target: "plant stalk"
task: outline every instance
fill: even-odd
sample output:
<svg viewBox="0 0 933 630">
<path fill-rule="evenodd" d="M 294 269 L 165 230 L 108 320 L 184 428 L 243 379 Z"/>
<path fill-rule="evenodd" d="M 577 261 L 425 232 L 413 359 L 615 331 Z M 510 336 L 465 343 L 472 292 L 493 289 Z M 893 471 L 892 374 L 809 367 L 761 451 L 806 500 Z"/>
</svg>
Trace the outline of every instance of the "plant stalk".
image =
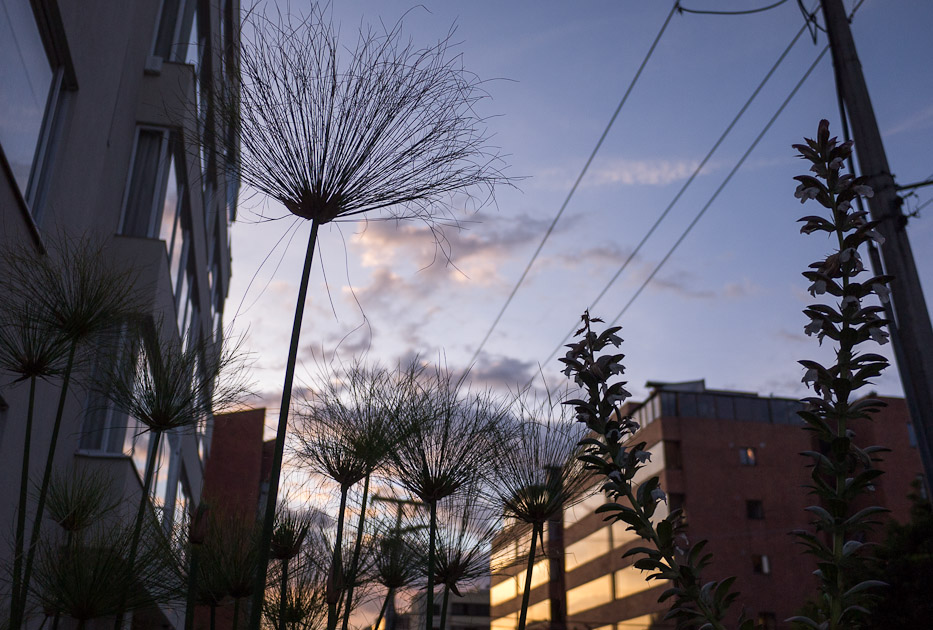
<svg viewBox="0 0 933 630">
<path fill-rule="evenodd" d="M 394 589 L 390 588 L 388 590 L 379 613 L 375 622 L 371 627 L 371 630 L 379 630 L 379 627 L 383 619 L 388 606 L 389 601 L 393 594 Z"/>
<path fill-rule="evenodd" d="M 339 619 L 338 606 L 342 593 L 342 556 L 342 541 L 347 499 L 349 488 L 342 485 L 335 544 L 326 589 L 326 598 L 328 606 L 328 615 L 327 630 L 335 630 Z"/>
<path fill-rule="evenodd" d="M 527 611 L 530 597 L 531 585 L 534 563 L 536 552 L 536 543 L 541 525 L 533 522 L 532 527 L 530 548 L 528 558 L 525 581 L 518 625 L 518 630 L 524 630 L 526 625 Z"/>
<path fill-rule="evenodd" d="M 237 630 L 238 628 L 239 617 L 240 607 L 241 598 L 238 597 L 234 599 L 234 605 L 232 625 L 232 630 Z"/>
<path fill-rule="evenodd" d="M 311 268 L 318 230 L 318 222 L 313 219 L 308 242 L 295 312 L 288 356 L 273 457 L 261 539 L 258 550 L 256 588 L 252 601 L 249 628 L 253 630 L 260 630 L 262 614 L 262 605 L 264 597 L 272 534 L 274 525 L 276 504 L 287 430 L 287 423 L 302 320 L 309 282 Z"/>
<path fill-rule="evenodd" d="M 279 615 L 278 617 L 280 630 L 284 630 L 287 606 L 288 566 L 289 562 L 287 558 L 282 558 L 282 571 L 280 587 L 279 608 Z"/>
<path fill-rule="evenodd" d="M 364 484 L 361 502 L 360 514 L 358 520 L 357 531 L 353 555 L 350 567 L 350 576 L 349 583 L 347 587 L 346 602 L 343 613 L 342 630 L 348 630 L 348 625 L 357 574 L 363 539 L 363 532 L 370 480 L 370 474 L 367 474 L 364 479 Z"/>
<path fill-rule="evenodd" d="M 31 436 L 34 413 L 34 407 L 36 384 L 36 376 L 31 376 L 26 421 L 19 501 L 17 512 L 17 524 L 15 538 L 14 563 L 14 569 L 12 585 L 12 596 L 14 602 L 19 601 L 21 584 L 24 545 L 25 541 L 25 527 L 31 441 Z M 11 605 L 11 628 L 14 621 L 12 617 L 16 608 Z"/>
<path fill-rule="evenodd" d="M 51 477 L 58 437 L 61 427 L 66 399 L 78 344 L 78 340 L 74 339 L 71 343 L 63 378 L 59 401 L 50 441 L 46 464 L 40 488 L 37 507 L 28 549 L 24 571 L 17 602 L 13 602 L 12 608 L 16 611 L 12 616 L 11 630 L 19 630 L 23 620 L 33 565 L 38 544 L 49 484 Z"/>
<path fill-rule="evenodd" d="M 433 630 L 433 604 L 435 568 L 435 553 L 437 526 L 437 499 L 431 499 L 430 505 L 429 552 L 427 566 L 427 580 L 426 593 L 425 624 L 426 630 Z"/>
<path fill-rule="evenodd" d="M 142 530 L 143 521 L 145 517 L 146 507 L 149 503 L 149 494 L 156 463 L 162 431 L 153 429 L 150 433 L 150 442 L 148 446 L 147 461 L 144 477 L 142 492 L 137 513 L 127 561 L 128 575 L 134 575 L 135 563 Z M 120 630 L 122 626 L 128 593 L 126 589 L 121 597 L 121 603 L 115 619 L 114 630 Z M 133 588 L 130 583 L 125 588 Z"/>
<path fill-rule="evenodd" d="M 193 630 L 194 619 L 195 613 L 197 585 L 197 576 L 199 569 L 199 559 L 200 551 L 197 545 L 191 544 L 191 556 L 189 566 L 189 575 L 185 614 L 185 630 Z"/>
<path fill-rule="evenodd" d="M 444 589 L 441 611 L 440 622 L 439 630 L 445 630 L 446 624 L 448 605 L 450 589 L 449 585 L 445 584 Z"/>
</svg>

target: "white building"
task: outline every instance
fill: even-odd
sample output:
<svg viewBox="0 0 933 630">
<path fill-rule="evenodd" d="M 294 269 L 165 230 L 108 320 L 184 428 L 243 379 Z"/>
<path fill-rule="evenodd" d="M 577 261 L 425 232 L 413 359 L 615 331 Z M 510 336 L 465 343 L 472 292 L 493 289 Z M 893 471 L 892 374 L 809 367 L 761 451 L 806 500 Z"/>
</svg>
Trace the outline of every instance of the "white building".
<svg viewBox="0 0 933 630">
<path fill-rule="evenodd" d="M 230 88 L 240 8 L 238 0 L 89 0 L 77 3 L 54 0 L 0 0 L 0 248 L 27 245 L 41 251 L 53 236 L 64 233 L 106 240 L 117 260 L 137 270 L 155 321 L 175 322 L 169 333 L 216 340 L 222 333 L 222 313 L 230 275 L 229 224 L 235 219 L 238 181 L 225 175 L 237 158 L 224 150 L 219 134 L 228 134 L 212 111 L 212 92 Z M 127 497 L 139 496 L 147 438 L 134 429 L 133 420 L 95 405 L 86 391 L 76 386 L 70 396 L 55 461 L 57 467 L 90 466 L 105 469 Z M 169 522 L 181 516 L 176 507 L 198 501 L 204 464 L 209 449 L 212 420 L 207 419 L 195 434 L 165 436 L 153 500 Z M 13 384 L 9 375 L 0 373 L 0 476 L 8 482 L 0 485 L 0 561 L 9 561 L 20 477 L 28 387 Z M 54 384 L 41 387 L 31 451 L 33 481 L 41 478 L 59 388 Z M 177 612 L 163 610 L 164 624 L 178 626 Z"/>
</svg>

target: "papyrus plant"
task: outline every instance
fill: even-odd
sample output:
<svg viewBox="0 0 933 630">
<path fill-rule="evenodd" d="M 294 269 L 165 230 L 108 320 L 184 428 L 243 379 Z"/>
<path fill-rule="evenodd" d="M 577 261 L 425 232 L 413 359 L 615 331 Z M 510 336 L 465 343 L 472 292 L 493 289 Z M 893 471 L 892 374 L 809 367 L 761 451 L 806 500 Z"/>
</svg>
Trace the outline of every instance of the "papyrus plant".
<svg viewBox="0 0 933 630">
<path fill-rule="evenodd" d="M 584 312 L 581 327 L 576 333 L 577 341 L 568 345 L 569 351 L 561 361 L 565 366 L 564 372 L 582 391 L 582 397 L 564 402 L 574 408 L 578 421 L 585 424 L 594 434 L 580 442 L 586 449 L 580 460 L 605 480 L 601 487 L 611 501 L 596 509 L 610 520 L 623 522 L 647 544 L 628 550 L 624 556 L 635 556 L 634 566 L 648 572 L 646 580 L 669 581 L 670 587 L 660 596 L 662 601 L 673 598 L 673 604 L 666 617 L 688 628 L 699 627 L 724 630 L 729 607 L 739 594 L 731 589 L 735 577 L 703 583 L 701 570 L 710 563 L 711 556 L 702 552 L 707 541 L 699 541 L 688 551 L 684 549 L 682 510 L 676 508 L 660 520 L 656 516 L 659 504 L 666 499 L 656 475 L 637 485 L 633 478 L 650 458 L 646 442 L 631 443 L 630 439 L 640 427 L 634 419 L 621 413 L 621 404 L 631 396 L 618 376 L 624 374 L 623 354 L 616 352 L 622 341 L 617 334 L 622 328 L 615 326 L 596 333 L 592 325 L 603 321 Z M 743 630 L 752 628 L 753 621 L 741 618 L 738 626 Z"/>
<path fill-rule="evenodd" d="M 819 504 L 809 507 L 815 531 L 795 531 L 797 538 L 816 559 L 820 587 L 815 617 L 794 616 L 793 621 L 810 628 L 833 630 L 858 627 L 864 620 L 873 589 L 883 584 L 874 580 L 853 581 L 853 575 L 866 575 L 864 533 L 874 525 L 873 518 L 885 509 L 875 506 L 856 508 L 856 501 L 871 491 L 873 481 L 883 472 L 874 466 L 876 453 L 886 450 L 878 446 L 858 446 L 852 423 L 869 419 L 884 403 L 872 398 L 855 399 L 854 392 L 879 376 L 888 363 L 884 356 L 860 350 L 864 343 L 887 343 L 883 307 L 872 300 L 888 301 L 888 276 L 859 277 L 865 272 L 858 250 L 872 240 L 881 243 L 883 239 L 874 229 L 878 222 L 866 220 L 866 213 L 853 207 L 857 197 L 873 195 L 863 178 L 841 173 L 852 151 L 852 142 L 839 143 L 829 132 L 829 121 L 821 120 L 816 138 L 793 146 L 811 166 L 811 174 L 794 177 L 800 182 L 795 195 L 803 203 L 812 198 L 826 210 L 826 216 L 804 216 L 802 234 L 826 232 L 833 241 L 835 250 L 803 274 L 810 282 L 810 294 L 832 296 L 834 303 L 811 304 L 804 312 L 811 319 L 804 332 L 834 342 L 836 362 L 828 367 L 812 360 L 800 361 L 807 370 L 803 381 L 812 386 L 816 396 L 805 399 L 809 408 L 799 413 L 821 448 L 805 453 L 812 459 L 810 492 L 819 499 Z"/>
<path fill-rule="evenodd" d="M 477 78 L 463 69 L 460 58 L 449 51 L 449 35 L 435 45 L 419 49 L 403 36 L 400 26 L 381 30 L 361 29 L 355 46 L 338 43 L 338 33 L 320 9 L 314 6 L 304 18 L 280 13 L 271 18 L 253 11 L 240 31 L 241 47 L 234 65 L 239 84 L 214 95 L 217 120 L 230 132 L 222 134 L 227 157 L 223 162 L 245 185 L 281 203 L 292 214 L 311 223 L 288 354 L 264 526 L 259 573 L 264 573 L 273 524 L 301 326 L 313 255 L 320 226 L 335 221 L 359 218 L 364 214 L 383 211 L 396 218 L 414 217 L 432 223 L 453 193 L 471 194 L 478 187 L 491 194 L 494 184 L 503 180 L 495 153 L 488 147 L 483 121 L 476 113 L 476 104 L 484 95 Z M 250 627 L 258 629 L 261 600 L 255 599 Z"/>
<path fill-rule="evenodd" d="M 54 460 L 73 374 L 91 340 L 100 345 L 107 331 L 139 309 L 139 300 L 135 273 L 124 266 L 114 266 L 104 244 L 91 239 L 60 235 L 51 240 L 47 253 L 24 248 L 6 251 L 0 261 L 0 289 L 3 293 L 7 312 L 2 325 L 8 328 L 17 317 L 23 321 L 4 332 L 4 354 L 21 364 L 13 371 L 29 378 L 31 385 L 38 379 L 60 374 L 61 381 L 57 407 L 39 489 L 29 546 L 23 548 L 24 533 L 18 522 L 26 514 L 23 501 L 27 479 L 25 473 L 21 479 L 10 615 L 10 629 L 18 630 L 23 622 L 32 569 L 41 533 L 48 489 L 53 474 Z M 10 342 L 9 334 L 22 336 Z M 32 430 L 30 425 L 27 429 L 27 441 Z"/>
<path fill-rule="evenodd" d="M 404 395 L 399 417 L 406 422 L 406 438 L 400 442 L 393 454 L 393 474 L 401 486 L 429 509 L 429 532 L 426 562 L 428 567 L 434 566 L 438 525 L 437 513 L 438 503 L 466 490 L 489 473 L 491 448 L 506 413 L 505 405 L 488 391 L 470 392 L 466 381 L 467 375 L 456 377 L 445 369 L 437 367 L 433 374 L 416 374 Z M 427 570 L 427 582 L 425 590 L 427 611 L 433 610 L 435 573 Z M 431 630 L 433 617 L 426 614 L 426 630 Z"/>
<path fill-rule="evenodd" d="M 100 385 L 102 394 L 107 397 L 116 409 L 137 420 L 150 435 L 142 488 L 134 523 L 133 535 L 129 549 L 128 563 L 132 570 L 144 523 L 155 518 L 146 512 L 150 502 L 150 493 L 162 435 L 174 431 L 192 431 L 211 414 L 225 411 L 240 403 L 248 394 L 242 355 L 234 347 L 195 339 L 184 342 L 169 334 L 164 337 L 152 321 L 142 321 L 125 335 L 125 346 L 121 354 L 125 360 L 115 361 Z M 116 620 L 118 630 L 122 614 Z"/>
<path fill-rule="evenodd" d="M 513 404 L 512 416 L 496 443 L 489 493 L 506 518 L 530 530 L 530 542 L 521 608 L 519 612 L 518 630 L 524 630 L 525 626 L 538 540 L 544 548 L 543 533 L 545 523 L 582 499 L 593 482 L 592 474 L 578 457 L 582 453 L 578 443 L 586 436 L 586 428 L 562 417 L 562 407 L 555 407 L 549 398 L 543 403 L 534 400 L 526 394 L 516 398 Z"/>
<path fill-rule="evenodd" d="M 399 404 L 412 376 L 401 369 L 394 374 L 382 368 L 353 363 L 346 368 L 322 376 L 303 405 L 294 434 L 295 457 L 300 466 L 337 484 L 340 498 L 336 521 L 336 533 L 327 585 L 328 629 L 332 630 L 339 624 L 338 605 L 343 600 L 343 626 L 346 630 L 353 603 L 354 585 L 362 549 L 371 478 L 378 468 L 385 464 L 390 454 L 404 437 L 405 423 L 399 421 Z M 348 564 L 342 559 L 348 495 L 351 489 L 361 481 L 363 485 L 356 528 L 356 535 Z M 344 566 L 349 566 L 350 575 L 344 575 Z"/>
</svg>

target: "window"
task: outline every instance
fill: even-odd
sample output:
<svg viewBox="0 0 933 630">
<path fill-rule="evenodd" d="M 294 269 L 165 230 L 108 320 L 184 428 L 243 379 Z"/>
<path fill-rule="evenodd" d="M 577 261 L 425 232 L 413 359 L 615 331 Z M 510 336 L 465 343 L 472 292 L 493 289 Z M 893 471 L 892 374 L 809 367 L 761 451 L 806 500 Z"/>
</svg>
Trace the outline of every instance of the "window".
<svg viewBox="0 0 933 630">
<path fill-rule="evenodd" d="M 770 561 L 768 555 L 753 555 L 752 560 L 753 570 L 755 574 L 770 575 L 771 573 Z"/>
<path fill-rule="evenodd" d="M 680 470 L 682 467 L 682 457 L 681 442 L 679 441 L 666 440 L 664 443 L 664 451 L 666 467 L 671 470 Z"/>
<path fill-rule="evenodd" d="M 907 423 L 907 426 L 909 445 L 912 448 L 918 448 L 918 442 L 916 432 L 913 423 Z"/>
<path fill-rule="evenodd" d="M 757 455 L 755 447 L 743 447 L 739 449 L 739 454 L 740 464 L 744 466 L 757 466 Z"/>
<path fill-rule="evenodd" d="M 746 500 L 746 511 L 748 519 L 756 520 L 760 520 L 764 519 L 764 515 L 763 504 L 761 500 Z"/>
<path fill-rule="evenodd" d="M 2 396 L 0 396 L 0 443 L 2 443 L 3 435 L 4 435 L 7 422 L 7 417 L 9 408 L 8 404 Z"/>
<path fill-rule="evenodd" d="M 175 157 L 170 149 L 168 131 L 163 129 L 139 128 L 124 200 L 124 210 L 120 232 L 124 235 L 151 238 L 168 236 L 179 214 L 179 200 L 183 187 L 179 176 L 181 169 L 177 166 Z"/>
<path fill-rule="evenodd" d="M 0 151 L 24 200 L 31 205 L 35 203 L 41 173 L 64 70 L 53 66 L 45 49 L 32 7 L 28 0 L 0 0 L 0 76 Z"/>
<path fill-rule="evenodd" d="M 777 626 L 776 613 L 761 611 L 758 616 L 758 627 L 762 630 L 776 630 Z"/>
</svg>

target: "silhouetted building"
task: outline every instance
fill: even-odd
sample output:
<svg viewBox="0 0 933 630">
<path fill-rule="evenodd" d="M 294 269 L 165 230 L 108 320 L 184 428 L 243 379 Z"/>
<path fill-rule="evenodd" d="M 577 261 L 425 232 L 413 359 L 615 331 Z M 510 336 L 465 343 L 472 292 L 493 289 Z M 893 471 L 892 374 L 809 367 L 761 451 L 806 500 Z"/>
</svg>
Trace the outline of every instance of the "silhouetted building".
<svg viewBox="0 0 933 630">
<path fill-rule="evenodd" d="M 714 554 L 713 564 L 704 571 L 704 581 L 737 575 L 736 587 L 742 592 L 733 609 L 736 616 L 742 608 L 766 628 L 790 628 L 782 621 L 797 612 L 804 601 L 815 593 L 814 562 L 788 532 L 809 527 L 810 515 L 803 509 L 815 501 L 803 487 L 811 481 L 803 451 L 820 449 L 795 413 L 803 407 L 799 401 L 738 392 L 707 390 L 703 381 L 684 383 L 649 383 L 651 393 L 643 403 L 627 403 L 623 411 L 633 416 L 641 426 L 631 441 L 646 442 L 651 459 L 635 478 L 639 482 L 657 474 L 668 501 L 659 508 L 660 518 L 667 514 L 668 507 L 684 507 L 689 542 L 709 539 L 708 551 Z M 608 524 L 594 510 L 607 500 L 599 491 L 568 510 L 563 515 L 566 627 L 570 630 L 629 630 L 675 627 L 673 622 L 661 621 L 669 606 L 656 601 L 668 584 L 644 580 L 646 574 L 633 567 L 635 557 L 622 558 L 629 548 L 645 544 L 621 523 Z M 877 482 L 869 503 L 888 507 L 893 518 L 903 521 L 909 517 L 911 484 L 920 477 L 922 469 L 904 399 L 883 398 L 888 405 L 872 422 L 864 421 L 854 424 L 860 445 L 881 444 L 891 449 L 881 466 L 886 472 Z M 525 561 L 530 538 L 527 530 L 502 533 L 494 544 L 491 595 L 492 630 L 511 630 L 516 626 L 524 584 Z M 543 549 L 534 567 L 528 618 L 528 628 L 558 628 L 551 618 L 548 559 Z"/>
</svg>

